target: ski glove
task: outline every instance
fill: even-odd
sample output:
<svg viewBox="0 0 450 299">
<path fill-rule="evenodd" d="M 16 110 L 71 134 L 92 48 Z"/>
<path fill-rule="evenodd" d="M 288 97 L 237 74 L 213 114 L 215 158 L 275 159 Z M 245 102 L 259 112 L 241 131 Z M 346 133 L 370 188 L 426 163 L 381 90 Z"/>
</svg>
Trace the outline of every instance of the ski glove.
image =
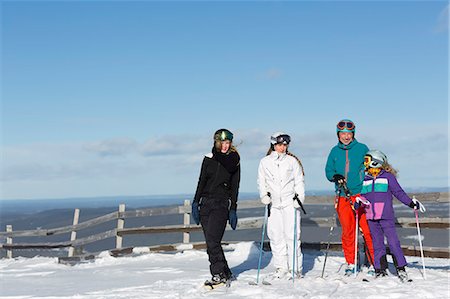
<svg viewBox="0 0 450 299">
<path fill-rule="evenodd" d="M 301 209 L 305 215 L 306 214 L 307 214 L 304 208 L 302 203 L 298 197 L 298 195 L 296 192 L 293 198 L 293 205 L 295 209 Z"/>
<path fill-rule="evenodd" d="M 229 214 L 229 223 L 232 229 L 235 230 L 237 225 L 238 218 L 236 212 L 236 210 L 230 209 Z"/>
<path fill-rule="evenodd" d="M 332 181 L 340 185 L 343 185 L 345 182 L 345 177 L 343 175 L 339 174 L 335 174 L 332 179 Z"/>
<path fill-rule="evenodd" d="M 265 205 L 267 205 L 271 203 L 271 196 L 270 192 L 267 192 L 267 194 L 261 198 L 261 202 Z"/>
<path fill-rule="evenodd" d="M 193 218 L 195 223 L 198 225 L 199 225 L 200 221 L 199 206 L 198 202 L 194 200 L 192 204 L 192 210 L 191 214 Z"/>
<path fill-rule="evenodd" d="M 414 197 L 413 197 L 412 201 L 409 206 L 411 208 L 416 209 L 423 213 L 426 211 L 426 210 L 423 204 L 418 200 Z"/>
<path fill-rule="evenodd" d="M 362 207 L 370 206 L 370 202 L 365 198 L 362 196 L 358 196 L 355 198 L 354 207 L 356 210 Z"/>
<path fill-rule="evenodd" d="M 299 209 L 301 207 L 301 203 L 299 197 L 298 199 L 298 194 L 295 194 L 293 198 L 293 205 L 295 209 Z"/>
</svg>

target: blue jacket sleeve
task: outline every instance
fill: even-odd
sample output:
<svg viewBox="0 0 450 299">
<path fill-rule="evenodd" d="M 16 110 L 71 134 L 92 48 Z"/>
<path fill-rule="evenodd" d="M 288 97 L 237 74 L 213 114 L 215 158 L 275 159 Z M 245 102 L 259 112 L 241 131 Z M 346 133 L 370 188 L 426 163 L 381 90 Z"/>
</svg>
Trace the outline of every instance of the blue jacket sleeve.
<svg viewBox="0 0 450 299">
<path fill-rule="evenodd" d="M 337 172 L 336 171 L 335 164 L 333 156 L 334 156 L 333 151 L 333 149 L 332 149 L 329 154 L 327 160 L 325 170 L 325 174 L 327 179 L 331 182 L 333 177 Z"/>
</svg>

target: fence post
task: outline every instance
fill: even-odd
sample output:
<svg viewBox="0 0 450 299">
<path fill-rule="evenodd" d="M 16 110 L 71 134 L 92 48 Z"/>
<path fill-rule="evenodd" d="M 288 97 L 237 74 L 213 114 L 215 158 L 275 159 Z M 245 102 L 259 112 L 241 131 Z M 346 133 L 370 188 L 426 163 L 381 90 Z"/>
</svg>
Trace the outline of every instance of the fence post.
<svg viewBox="0 0 450 299">
<path fill-rule="evenodd" d="M 189 226 L 190 224 L 190 200 L 185 200 L 184 203 L 184 207 L 185 207 L 187 211 L 185 211 L 184 216 L 184 224 L 185 226 Z M 188 232 L 184 232 L 183 235 L 183 243 L 189 243 L 190 241 L 190 233 Z"/>
<path fill-rule="evenodd" d="M 13 254 L 12 256 L 12 249 L 8 249 L 7 252 L 7 258 L 12 258 Z M 6 232 L 10 232 L 14 231 L 12 229 L 12 225 L 6 225 Z M 12 237 L 7 237 L 6 243 L 8 244 L 12 244 Z"/>
<path fill-rule="evenodd" d="M 121 217 L 120 213 L 126 212 L 125 211 L 125 204 L 120 204 L 118 213 L 119 211 L 117 226 L 117 231 L 124 228 L 124 220 L 123 216 Z M 116 249 L 118 249 L 122 248 L 122 236 L 116 233 Z"/>
<path fill-rule="evenodd" d="M 80 210 L 79 209 L 75 209 L 74 214 L 73 220 L 73 224 L 74 226 L 78 224 L 79 218 L 79 214 Z M 76 237 L 77 233 L 75 228 L 74 227 L 71 233 L 71 237 L 70 239 L 71 243 L 76 240 Z M 75 249 L 74 245 L 69 248 L 68 257 L 73 257 Z"/>
</svg>

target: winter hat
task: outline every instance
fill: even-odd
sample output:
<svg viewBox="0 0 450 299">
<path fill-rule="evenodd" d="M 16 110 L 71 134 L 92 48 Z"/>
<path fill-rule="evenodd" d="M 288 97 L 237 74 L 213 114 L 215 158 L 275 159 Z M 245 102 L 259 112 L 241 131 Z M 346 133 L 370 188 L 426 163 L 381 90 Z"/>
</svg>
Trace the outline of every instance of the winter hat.
<svg viewBox="0 0 450 299">
<path fill-rule="evenodd" d="M 339 121 L 336 126 L 336 131 L 338 135 L 339 133 L 340 132 L 350 132 L 354 134 L 355 134 L 355 126 L 354 122 L 349 119 L 343 119 Z"/>
</svg>

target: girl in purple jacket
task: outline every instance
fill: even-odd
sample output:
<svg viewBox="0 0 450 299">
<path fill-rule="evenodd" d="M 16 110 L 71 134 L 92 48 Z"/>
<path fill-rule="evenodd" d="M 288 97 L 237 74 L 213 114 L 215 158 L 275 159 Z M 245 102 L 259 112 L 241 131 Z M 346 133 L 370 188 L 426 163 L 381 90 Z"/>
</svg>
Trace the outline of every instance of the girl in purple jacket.
<svg viewBox="0 0 450 299">
<path fill-rule="evenodd" d="M 409 207 L 420 209 L 423 213 L 425 209 L 417 199 L 411 199 L 400 186 L 396 178 L 397 171 L 390 166 L 385 155 L 381 151 L 375 150 L 371 150 L 366 153 L 364 163 L 366 168 L 366 172 L 361 193 L 370 203 L 366 208 L 366 215 L 373 241 L 374 251 L 374 266 L 377 277 L 387 276 L 388 264 L 386 258 L 386 248 L 384 242 L 384 236 L 386 236 L 390 251 L 397 269 L 398 276 L 402 282 L 409 280 L 405 268 L 407 263 L 401 248 L 400 243 L 395 227 L 395 216 L 393 206 L 393 196 Z"/>
</svg>

